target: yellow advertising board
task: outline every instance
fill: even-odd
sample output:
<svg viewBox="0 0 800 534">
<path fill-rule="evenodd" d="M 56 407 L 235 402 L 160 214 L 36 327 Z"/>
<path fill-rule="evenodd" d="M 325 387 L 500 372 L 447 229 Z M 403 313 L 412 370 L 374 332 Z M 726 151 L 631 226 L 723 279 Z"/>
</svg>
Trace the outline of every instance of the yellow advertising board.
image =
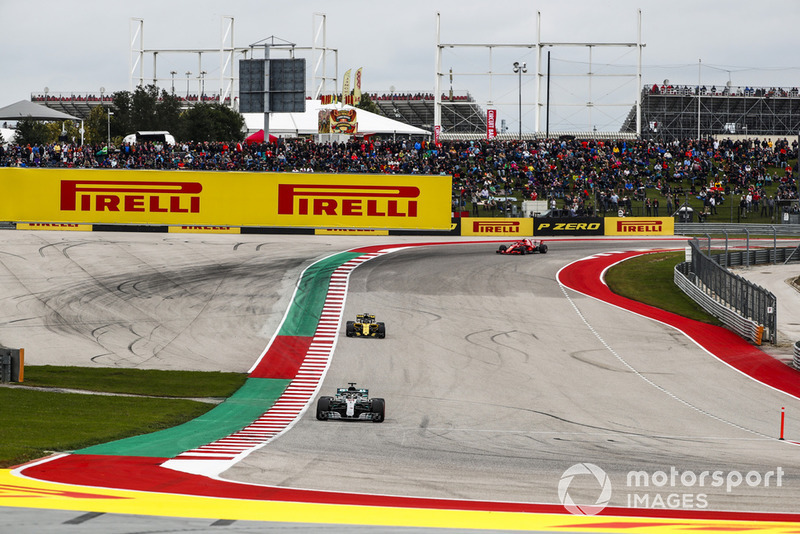
<svg viewBox="0 0 800 534">
<path fill-rule="evenodd" d="M 22 230 L 46 230 L 69 231 L 93 231 L 92 225 L 88 224 L 66 223 L 18 223 L 15 229 Z"/>
<path fill-rule="evenodd" d="M 388 230 L 382 230 L 358 228 L 319 228 L 315 230 L 315 235 L 366 235 L 385 236 L 389 235 Z"/>
<path fill-rule="evenodd" d="M 533 236 L 533 219 L 529 218 L 461 218 L 461 236 L 470 236 L 505 237 L 511 238 L 524 237 L 529 237 Z"/>
<path fill-rule="evenodd" d="M 674 219 L 670 217 L 627 217 L 623 218 L 613 217 L 605 218 L 605 234 L 617 236 L 624 235 L 632 236 L 655 235 L 674 235 Z"/>
<path fill-rule="evenodd" d="M 0 173 L 0 220 L 31 222 L 134 224 L 155 224 L 183 226 L 252 226 L 283 227 L 408 229 L 448 229 L 450 225 L 451 177 L 360 174 L 331 174 L 121 170 L 1 168 Z"/>
<path fill-rule="evenodd" d="M 240 227 L 222 226 L 209 226 L 187 225 L 181 226 L 171 226 L 167 229 L 169 233 L 204 233 L 227 234 L 240 234 Z"/>
</svg>

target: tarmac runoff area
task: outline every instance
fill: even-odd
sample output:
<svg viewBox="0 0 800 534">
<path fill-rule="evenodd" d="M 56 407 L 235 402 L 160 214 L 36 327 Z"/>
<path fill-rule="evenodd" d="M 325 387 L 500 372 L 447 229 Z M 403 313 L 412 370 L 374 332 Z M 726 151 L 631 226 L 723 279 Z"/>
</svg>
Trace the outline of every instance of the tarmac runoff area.
<svg viewBox="0 0 800 534">
<path fill-rule="evenodd" d="M 677 494 L 682 509 L 778 513 L 792 512 L 800 494 L 800 459 L 792 442 L 800 439 L 800 400 L 757 382 L 717 359 L 674 328 L 578 293 L 557 283 L 560 268 L 593 254 L 641 248 L 683 248 L 680 241 L 552 240 L 548 254 L 511 258 L 495 254 L 497 243 L 447 245 L 410 248 L 370 260 L 351 272 L 343 318 L 368 310 L 388 326 L 385 340 L 340 337 L 320 390 L 325 395 L 352 381 L 387 400 L 387 420 L 383 424 L 319 422 L 310 409 L 291 429 L 220 475 L 223 480 L 288 488 L 448 499 L 560 504 L 559 486 L 567 470 L 579 464 L 600 466 L 612 483 L 609 507 L 669 507 Z M 87 365 L 247 372 L 280 324 L 301 271 L 311 263 L 330 254 L 366 244 L 417 243 L 442 239 L 369 237 L 84 234 L 21 231 L 1 233 L 0 343 L 26 349 L 26 364 Z M 594 477 L 574 477 L 568 491 L 574 502 L 595 502 L 598 482 Z M 698 483 L 704 473 L 722 472 L 724 484 Z M 781 407 L 785 410 L 786 441 L 778 441 Z M 649 481 L 648 487 L 630 485 L 632 470 Z M 784 325 L 779 294 L 780 333 L 793 335 Z M 661 486 L 660 472 L 671 475 Z"/>
<path fill-rule="evenodd" d="M 733 272 L 775 294 L 777 300 L 778 340 L 774 347 L 765 344 L 765 350 L 774 354 L 778 357 L 791 359 L 794 343 L 800 340 L 800 286 L 794 282 L 800 275 L 800 265 L 796 264 L 766 264 L 732 268 Z"/>
</svg>

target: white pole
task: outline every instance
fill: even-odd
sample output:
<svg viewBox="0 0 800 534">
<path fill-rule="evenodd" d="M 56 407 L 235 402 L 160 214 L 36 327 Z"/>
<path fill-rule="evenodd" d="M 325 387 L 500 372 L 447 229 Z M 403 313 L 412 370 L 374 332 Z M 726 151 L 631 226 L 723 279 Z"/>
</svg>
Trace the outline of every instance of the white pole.
<svg viewBox="0 0 800 534">
<path fill-rule="evenodd" d="M 541 70 L 541 53 L 542 49 L 541 44 L 541 12 L 537 10 L 537 41 L 536 48 L 537 52 L 536 73 L 536 88 L 535 111 L 535 131 L 537 134 L 540 130 L 541 84 L 541 79 L 542 75 Z"/>
<path fill-rule="evenodd" d="M 436 47 L 435 70 L 434 97 L 434 132 L 437 127 L 441 127 L 441 96 L 440 81 L 442 57 L 442 52 L 440 36 L 440 13 L 436 12 L 436 19 L 435 29 L 436 37 Z"/>
<path fill-rule="evenodd" d="M 638 37 L 637 41 L 638 55 L 637 76 L 636 99 L 636 130 L 637 138 L 641 138 L 642 129 L 641 116 L 642 80 L 642 50 L 643 46 L 642 41 L 641 9 L 638 9 Z"/>
<path fill-rule="evenodd" d="M 110 118 L 113 114 L 114 113 L 109 110 L 107 113 L 107 150 L 111 151 L 110 150 Z"/>
<path fill-rule="evenodd" d="M 327 15 L 325 14 L 322 20 L 322 31 L 323 57 L 322 61 L 323 85 L 323 90 L 327 85 L 327 42 Z M 337 69 L 338 67 L 338 55 L 336 56 L 337 62 Z M 338 77 L 338 70 L 336 73 L 337 77 Z"/>
<path fill-rule="evenodd" d="M 588 88 L 589 96 L 588 107 L 587 105 L 589 122 L 588 127 L 591 130 L 596 131 L 596 128 L 593 128 L 592 117 L 592 109 L 593 105 L 592 98 L 592 50 L 593 48 L 590 44 L 588 47 L 589 55 Z"/>
<path fill-rule="evenodd" d="M 491 107 L 493 106 L 492 87 L 492 57 L 493 47 L 489 45 L 488 49 L 489 63 L 489 97 L 487 103 L 487 108 Z"/>
<path fill-rule="evenodd" d="M 700 97 L 701 91 L 701 58 L 698 61 L 698 77 L 697 100 L 697 140 L 699 143 L 701 132 L 701 127 L 700 123 L 701 117 Z"/>
</svg>

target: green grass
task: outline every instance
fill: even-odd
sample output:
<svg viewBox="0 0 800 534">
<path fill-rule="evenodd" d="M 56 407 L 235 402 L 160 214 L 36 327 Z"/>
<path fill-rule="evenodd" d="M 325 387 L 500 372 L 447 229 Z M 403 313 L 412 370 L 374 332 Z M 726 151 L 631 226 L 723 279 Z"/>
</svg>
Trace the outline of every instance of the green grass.
<svg viewBox="0 0 800 534">
<path fill-rule="evenodd" d="M 53 452 L 63 452 L 175 426 L 200 416 L 212 408 L 213 404 L 186 400 L 139 397 L 105 396 L 71 393 L 57 393 L 45 391 L 9 388 L 0 388 L 0 403 L 4 408 L 0 417 L 0 467 L 8 467 L 45 456 Z"/>
<path fill-rule="evenodd" d="M 58 366 L 32 366 L 24 368 L 24 384 L 28 386 L 75 389 L 126 394 L 172 397 L 227 397 L 243 385 L 247 374 L 239 373 L 146 370 L 117 368 L 82 368 Z"/>
<path fill-rule="evenodd" d="M 203 372 L 49 366 L 25 366 L 23 386 L 43 388 L 34 390 L 14 387 L 0 388 L 0 434 L 0 467 L 9 467 L 44 456 L 52 452 L 67 451 L 172 427 L 194 419 L 210 410 L 214 404 L 176 398 L 228 397 L 244 384 L 247 375 L 239 373 Z M 64 388 L 135 396 L 112 396 L 48 391 L 48 388 Z"/>
<path fill-rule="evenodd" d="M 707 313 L 674 284 L 674 267 L 685 260 L 685 253 L 681 251 L 649 254 L 634 257 L 618 264 L 606 272 L 605 280 L 611 290 L 619 295 L 635 300 L 699 321 L 720 326 L 720 321 Z"/>
</svg>

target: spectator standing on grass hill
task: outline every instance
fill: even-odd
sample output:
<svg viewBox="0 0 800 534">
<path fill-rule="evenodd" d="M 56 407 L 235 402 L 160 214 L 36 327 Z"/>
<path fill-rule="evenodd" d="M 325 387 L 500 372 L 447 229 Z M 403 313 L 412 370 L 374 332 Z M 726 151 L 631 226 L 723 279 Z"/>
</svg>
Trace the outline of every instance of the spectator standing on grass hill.
<svg viewBox="0 0 800 534">
<path fill-rule="evenodd" d="M 658 198 L 653 198 L 652 203 L 653 214 L 656 218 L 657 217 L 659 216 L 659 202 Z"/>
</svg>

